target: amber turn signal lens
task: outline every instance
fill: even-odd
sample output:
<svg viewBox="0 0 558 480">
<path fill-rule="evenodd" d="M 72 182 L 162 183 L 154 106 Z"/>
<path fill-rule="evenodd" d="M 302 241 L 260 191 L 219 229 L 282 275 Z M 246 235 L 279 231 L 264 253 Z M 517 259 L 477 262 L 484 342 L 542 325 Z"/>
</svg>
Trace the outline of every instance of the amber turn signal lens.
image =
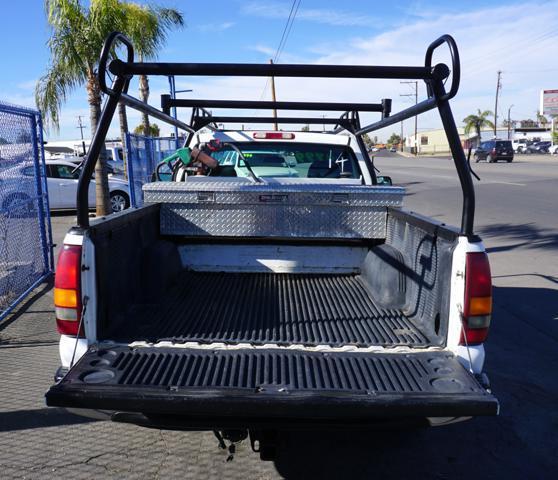
<svg viewBox="0 0 558 480">
<path fill-rule="evenodd" d="M 54 288 L 54 302 L 55 306 L 59 307 L 72 308 L 77 308 L 77 294 L 75 289 L 71 289 Z"/>
<path fill-rule="evenodd" d="M 469 315 L 472 316 L 483 315 L 487 315 L 492 313 L 492 299 L 491 295 L 486 297 L 472 297 L 469 302 Z"/>
</svg>

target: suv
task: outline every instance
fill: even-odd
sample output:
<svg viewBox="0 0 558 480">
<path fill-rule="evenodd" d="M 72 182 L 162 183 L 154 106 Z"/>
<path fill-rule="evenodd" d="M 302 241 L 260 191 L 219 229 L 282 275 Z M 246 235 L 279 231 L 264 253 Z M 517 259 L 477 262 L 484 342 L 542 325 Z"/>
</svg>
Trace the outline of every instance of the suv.
<svg viewBox="0 0 558 480">
<path fill-rule="evenodd" d="M 482 160 L 485 160 L 490 163 L 500 160 L 506 160 L 508 163 L 513 161 L 514 153 L 511 140 L 491 140 L 490 141 L 482 142 L 475 152 L 474 157 L 475 161 L 478 162 Z"/>
<path fill-rule="evenodd" d="M 515 153 L 523 153 L 526 149 L 531 143 L 530 139 L 524 138 L 519 138 L 521 139 L 516 139 L 512 141 L 512 146 Z"/>
</svg>

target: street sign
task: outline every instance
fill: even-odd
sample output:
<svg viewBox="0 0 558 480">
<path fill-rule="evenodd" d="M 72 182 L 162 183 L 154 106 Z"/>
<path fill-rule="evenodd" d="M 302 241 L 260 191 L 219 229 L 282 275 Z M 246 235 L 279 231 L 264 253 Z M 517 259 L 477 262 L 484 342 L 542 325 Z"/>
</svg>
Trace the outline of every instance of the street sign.
<svg viewBox="0 0 558 480">
<path fill-rule="evenodd" d="M 558 116 L 558 90 L 541 90 L 540 99 L 540 111 L 542 115 Z"/>
</svg>

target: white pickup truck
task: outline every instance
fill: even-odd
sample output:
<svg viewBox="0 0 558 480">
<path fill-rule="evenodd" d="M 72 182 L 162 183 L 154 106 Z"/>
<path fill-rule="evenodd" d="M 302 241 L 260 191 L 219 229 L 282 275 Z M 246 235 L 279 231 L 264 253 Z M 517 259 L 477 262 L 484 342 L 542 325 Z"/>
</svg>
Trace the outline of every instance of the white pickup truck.
<svg viewBox="0 0 558 480">
<path fill-rule="evenodd" d="M 157 117 L 190 131 L 187 147 L 199 147 L 220 141 L 211 154 L 220 166 L 191 173 L 193 163 L 173 163 L 171 180 L 144 184 L 144 206 L 90 222 L 81 203 L 77 226 L 67 234 L 58 262 L 54 292 L 62 368 L 47 395 L 47 405 L 108 411 L 113 420 L 160 428 L 214 430 L 222 442 L 249 437 L 264 459 L 273 455 L 275 432 L 284 428 L 363 427 L 395 420 L 439 425 L 470 417 L 497 414 L 498 406 L 483 370 L 492 299 L 490 268 L 483 244 L 473 232 L 474 194 L 470 174 L 449 107 L 449 95 L 442 90 L 447 73 L 441 66 L 429 67 L 428 54 L 426 67 L 352 67 L 344 75 L 423 79 L 431 84 L 432 95 L 420 109 L 438 108 L 449 138 L 465 198 L 461 230 L 402 209 L 404 190 L 377 176 L 360 135 L 414 113 L 412 109 L 390 117 L 389 102 L 358 105 L 359 109 L 382 112 L 382 120 L 370 127 L 361 127 L 358 116 L 344 113 L 330 133 L 301 132 L 294 130 L 217 130 L 212 122 L 246 122 L 246 117 L 210 117 L 203 107 L 237 108 L 235 102 L 166 100 Z M 147 108 L 124 93 L 119 79 L 130 73 L 233 74 L 238 71 L 256 75 L 339 76 L 344 67 L 283 65 L 137 64 L 130 61 L 110 64 L 116 79 L 108 98 L 89 157 L 94 160 L 119 99 L 138 108 Z M 194 106 L 191 124 L 186 125 L 165 114 L 169 104 Z M 284 109 L 317 109 L 317 105 L 278 101 L 273 106 Z M 93 161 L 87 161 L 82 179 L 84 200 Z M 356 105 L 326 103 L 323 108 L 352 110 Z M 271 102 L 245 102 L 246 108 L 269 108 Z M 445 42 L 457 56 L 453 39 L 445 35 L 433 48 Z M 323 124 L 322 115 L 299 123 Z M 278 123 L 294 123 L 291 117 L 278 117 Z"/>
</svg>

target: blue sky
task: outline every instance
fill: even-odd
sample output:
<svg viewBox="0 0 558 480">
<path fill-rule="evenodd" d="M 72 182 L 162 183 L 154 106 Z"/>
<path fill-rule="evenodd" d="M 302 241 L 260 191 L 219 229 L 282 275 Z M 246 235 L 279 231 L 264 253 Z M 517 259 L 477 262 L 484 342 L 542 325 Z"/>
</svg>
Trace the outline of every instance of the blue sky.
<svg viewBox="0 0 558 480">
<path fill-rule="evenodd" d="M 390 2 L 303 0 L 279 62 L 286 63 L 400 64 L 421 65 L 428 42 L 443 33 L 454 34 L 460 49 L 463 73 L 460 92 L 452 104 L 457 122 L 478 108 L 493 110 L 497 70 L 503 70 L 500 112 L 505 114 L 512 103 L 512 119 L 535 118 L 541 88 L 558 88 L 558 2 L 469 1 L 409 2 L 394 0 Z M 158 0 L 158 4 L 177 8 L 183 12 L 187 25 L 184 29 L 172 32 L 159 58 L 166 61 L 219 62 L 265 62 L 275 55 L 291 5 L 292 0 L 246 1 L 214 1 Z M 0 100 L 31 106 L 35 103 L 33 93 L 35 82 L 45 71 L 50 56 L 46 45 L 49 33 L 41 0 L 22 0 L 3 4 L 0 37 L 2 68 L 0 79 Z M 392 81 L 359 81 L 295 79 L 277 79 L 277 95 L 280 100 L 376 101 L 385 97 L 393 98 L 394 111 L 409 105 L 410 99 L 399 95 L 412 92 L 409 86 Z M 192 94 L 200 98 L 260 99 L 266 82 L 263 78 L 193 78 L 177 80 L 178 87 L 195 89 Z M 84 89 L 78 89 L 71 96 L 62 110 L 60 132 L 50 130 L 47 136 L 52 140 L 78 138 L 77 115 L 82 115 L 88 126 L 88 108 Z M 159 95 L 169 90 L 166 79 L 151 78 L 151 103 L 158 105 Z M 434 113 L 419 118 L 419 129 L 434 128 L 440 125 Z M 137 114 L 130 112 L 131 127 L 140 122 Z M 405 132 L 410 132 L 412 121 L 407 121 Z M 379 134 L 387 137 L 394 128 Z M 118 131 L 114 122 L 111 133 Z M 184 119 L 189 117 L 189 112 L 183 112 Z M 130 91 L 136 91 L 136 85 L 132 84 Z M 262 95 L 269 97 L 269 88 Z M 420 95 L 426 95 L 422 85 Z M 372 114 L 364 120 L 374 120 Z"/>
</svg>

